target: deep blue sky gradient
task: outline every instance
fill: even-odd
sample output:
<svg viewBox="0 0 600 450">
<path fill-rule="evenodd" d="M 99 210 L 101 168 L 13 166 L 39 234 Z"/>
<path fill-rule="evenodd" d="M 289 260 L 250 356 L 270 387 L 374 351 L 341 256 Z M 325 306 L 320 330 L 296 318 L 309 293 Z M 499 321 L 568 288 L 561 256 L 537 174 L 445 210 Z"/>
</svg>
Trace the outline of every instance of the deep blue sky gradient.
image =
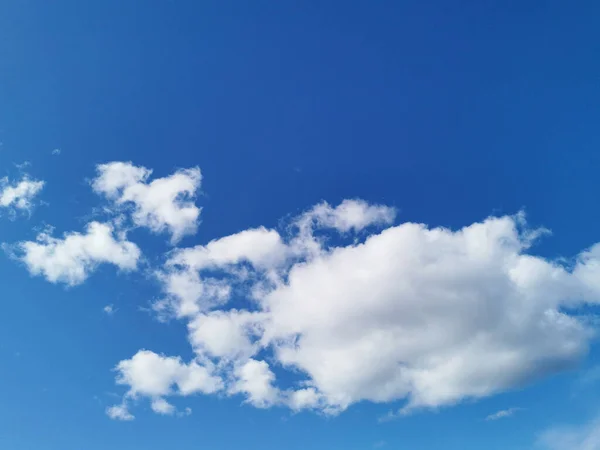
<svg viewBox="0 0 600 450">
<path fill-rule="evenodd" d="M 600 2 L 477 1 L 255 1 L 251 2 L 107 0 L 89 3 L 78 0 L 4 0 L 0 8 L 0 176 L 18 174 L 15 164 L 30 161 L 29 173 L 48 182 L 42 198 L 50 204 L 37 209 L 30 220 L 0 221 L 3 243 L 35 237 L 33 228 L 52 223 L 58 233 L 80 229 L 98 201 L 87 184 L 97 163 L 120 159 L 153 168 L 160 177 L 178 168 L 200 165 L 204 178 L 199 204 L 204 207 L 200 233 L 181 242 L 188 246 L 258 225 L 271 226 L 323 199 L 333 203 L 353 196 L 398 207 L 400 220 L 459 227 L 493 214 L 512 214 L 524 207 L 532 224 L 546 226 L 554 232 L 534 250 L 547 256 L 570 256 L 599 239 L 600 145 Z M 113 364 L 143 348 L 182 356 L 190 352 L 182 323 L 160 324 L 140 310 L 159 294 L 143 273 L 116 276 L 112 268 L 103 268 L 82 286 L 69 290 L 29 276 L 23 268 L 3 256 L 0 260 L 1 288 L 0 315 L 0 448 L 15 450 L 235 449 L 371 449 L 380 440 L 393 449 L 529 449 L 538 432 L 558 422 L 580 423 L 597 413 L 598 396 L 588 385 L 582 393 L 576 382 L 583 372 L 564 374 L 519 391 L 382 424 L 376 420 L 395 405 L 358 404 L 337 418 L 327 419 L 308 413 L 292 416 L 284 410 L 257 410 L 240 404 L 240 399 L 186 398 L 195 413 L 182 419 L 160 417 L 140 408 L 136 421 L 125 423 L 108 421 L 103 408 L 115 402 Z M 169 246 L 139 229 L 134 239 L 157 257 Z M 514 405 L 526 408 L 512 419 L 490 423 L 481 421 L 488 414 Z M 105 304 L 114 304 L 118 311 L 111 319 L 101 313 Z M 585 367 L 593 367 L 598 358 L 594 350 Z M 59 157 L 50 155 L 54 147 L 63 150 Z"/>
</svg>

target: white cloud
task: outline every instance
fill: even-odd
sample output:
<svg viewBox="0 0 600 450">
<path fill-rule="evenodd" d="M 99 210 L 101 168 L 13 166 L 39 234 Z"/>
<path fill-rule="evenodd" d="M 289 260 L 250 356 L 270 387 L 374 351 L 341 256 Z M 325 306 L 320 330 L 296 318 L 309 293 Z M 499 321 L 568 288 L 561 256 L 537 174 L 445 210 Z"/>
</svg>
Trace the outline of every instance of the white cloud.
<svg viewBox="0 0 600 450">
<path fill-rule="evenodd" d="M 172 243 L 176 242 L 186 235 L 195 233 L 198 225 L 200 210 L 193 202 L 202 178 L 199 168 L 180 170 L 169 176 L 148 181 L 152 171 L 143 167 L 137 167 L 128 162 L 113 162 L 97 166 L 98 177 L 93 180 L 92 185 L 94 191 L 105 196 L 114 203 L 116 207 L 132 206 L 132 220 L 136 225 L 149 228 L 152 232 L 159 233 L 166 231 L 170 232 Z"/>
<path fill-rule="evenodd" d="M 189 336 L 191 344 L 201 354 L 207 354 L 213 357 L 224 358 L 231 360 L 246 359 L 252 356 L 259 350 L 259 346 L 251 340 L 252 336 L 261 335 L 260 324 L 265 315 L 244 311 L 231 310 L 226 312 L 216 311 L 206 314 L 198 314 L 189 324 Z"/>
<path fill-rule="evenodd" d="M 211 277 L 200 278 L 199 272 L 218 268 L 229 273 L 235 278 L 243 278 L 246 273 L 239 265 L 245 263 L 269 272 L 284 263 L 291 254 L 291 249 L 285 244 L 277 231 L 262 228 L 252 229 L 209 242 L 208 245 L 176 250 L 171 253 L 163 271 L 158 274 L 168 298 L 155 305 L 160 309 L 171 309 L 177 317 L 193 317 L 227 301 L 231 295 L 232 287 L 229 280 L 222 280 Z"/>
<path fill-rule="evenodd" d="M 131 359 L 121 361 L 116 367 L 118 384 L 129 386 L 128 395 L 133 397 L 140 396 L 155 398 L 163 397 L 175 393 L 182 395 L 188 395 L 196 393 L 202 393 L 209 394 L 214 393 L 222 389 L 222 380 L 212 375 L 210 369 L 193 362 L 189 364 L 183 363 L 179 357 L 168 357 L 145 350 L 140 350 Z"/>
<path fill-rule="evenodd" d="M 567 427 L 560 427 L 546 431 L 540 437 L 538 441 L 538 447 L 545 450 L 596 450 L 600 449 L 600 420 L 596 419 L 584 425 L 575 427 L 571 426 Z"/>
<path fill-rule="evenodd" d="M 14 183 L 10 183 L 7 177 L 0 179 L 0 208 L 9 208 L 16 212 L 18 210 L 29 212 L 33 206 L 33 200 L 43 188 L 45 183 L 42 181 L 32 180 L 26 175 L 19 181 Z"/>
<path fill-rule="evenodd" d="M 163 415 L 173 415 L 175 412 L 175 407 L 162 398 L 154 398 L 151 403 L 151 408 L 155 413 Z"/>
<path fill-rule="evenodd" d="M 242 393 L 247 395 L 247 402 L 258 408 L 265 408 L 275 405 L 279 400 L 279 390 L 272 385 L 275 380 L 275 375 L 270 369 L 267 362 L 250 359 L 246 363 L 234 369 L 234 374 L 237 380 L 232 386 L 230 390 L 231 393 Z"/>
<path fill-rule="evenodd" d="M 106 409 L 106 413 L 111 419 L 116 420 L 129 421 L 134 420 L 135 417 L 130 413 L 125 403 L 121 403 L 123 404 L 115 405 L 111 406 Z"/>
<path fill-rule="evenodd" d="M 60 148 L 56 148 L 52 150 L 51 154 L 55 156 L 57 156 L 61 154 L 61 150 Z"/>
<path fill-rule="evenodd" d="M 226 282 L 212 279 L 201 280 L 197 272 L 190 270 L 180 270 L 157 274 L 159 278 L 164 284 L 164 291 L 168 294 L 168 298 L 158 301 L 153 304 L 153 309 L 162 316 L 168 317 L 173 314 L 178 317 L 193 316 L 214 306 L 222 304 L 227 301 L 230 296 L 231 288 Z"/>
<path fill-rule="evenodd" d="M 179 412 L 164 397 L 171 395 L 187 396 L 200 393 L 205 394 L 213 394 L 223 390 L 224 386 L 223 380 L 214 374 L 214 367 L 206 360 L 203 365 L 196 360 L 186 364 L 178 357 L 169 357 L 145 350 L 140 350 L 130 359 L 121 361 L 115 368 L 117 375 L 116 380 L 117 384 L 128 386 L 128 390 L 124 396 L 121 404 L 107 409 L 108 417 L 124 420 L 131 416 L 127 408 L 127 401 L 131 399 L 149 398 L 151 408 L 156 414 L 186 416 L 192 413 L 191 408 L 185 408 L 183 412 Z"/>
<path fill-rule="evenodd" d="M 126 188 L 145 182 L 151 174 L 152 170 L 142 167 L 133 166 L 131 162 L 113 162 L 105 164 L 98 165 L 97 168 L 98 177 L 92 181 L 92 186 L 95 191 L 105 195 L 110 198 L 116 198 L 120 197 Z"/>
<path fill-rule="evenodd" d="M 298 411 L 306 409 L 312 409 L 316 408 L 321 404 L 322 400 L 322 396 L 313 388 L 306 388 L 293 391 L 288 393 L 287 398 L 286 404 L 294 411 Z"/>
<path fill-rule="evenodd" d="M 62 239 L 52 237 L 47 233 L 40 233 L 35 241 L 27 241 L 16 244 L 12 249 L 15 257 L 25 263 L 31 275 L 42 275 L 49 281 L 54 283 L 61 282 L 72 286 L 82 283 L 96 268 L 100 264 L 107 263 L 115 265 L 122 270 L 135 270 L 141 253 L 135 244 L 120 237 L 115 238 L 112 225 L 98 222 L 90 222 L 84 234 L 74 232 L 66 233 Z"/>
<path fill-rule="evenodd" d="M 285 405 L 295 410 L 309 408 L 335 414 L 358 402 L 404 402 L 403 414 L 418 408 L 436 408 L 509 390 L 576 364 L 585 355 L 593 330 L 587 321 L 562 311 L 564 306 L 576 306 L 584 302 L 600 302 L 600 250 L 595 246 L 580 254 L 572 268 L 532 254 L 531 245 L 544 232 L 527 228 L 523 215 L 490 218 L 455 231 L 412 223 L 403 223 L 369 235 L 362 243 L 347 235 L 371 225 L 390 225 L 394 210 L 353 200 L 334 208 L 322 203 L 292 222 L 295 234 L 283 238 L 277 231 L 264 228 L 250 229 L 195 248 L 174 250 L 159 275 L 166 296 L 156 309 L 172 309 L 176 316 L 188 321 L 189 339 L 198 360 L 212 362 L 226 392 L 245 395 L 249 403 L 259 407 Z M 281 389 L 272 368 L 276 365 L 301 377 L 296 387 Z M 312 236 L 317 228 L 341 231 L 341 244 Z M 169 396 L 169 388 L 145 395 Z M 232 297 L 237 301 L 233 310 L 227 304 Z"/>
<path fill-rule="evenodd" d="M 115 313 L 115 309 L 114 309 L 113 305 L 108 305 L 103 308 L 103 312 L 109 316 L 114 314 Z"/>
<path fill-rule="evenodd" d="M 501 410 L 487 416 L 485 420 L 488 421 L 495 421 L 500 419 L 507 418 L 512 416 L 516 413 L 522 409 L 520 408 L 510 408 L 505 410 Z"/>
<path fill-rule="evenodd" d="M 277 231 L 260 228 L 246 230 L 239 233 L 209 242 L 206 246 L 198 246 L 174 252 L 168 262 L 168 267 L 185 266 L 195 270 L 233 265 L 243 262 L 247 262 L 257 267 L 262 268 L 275 266 L 285 260 L 288 249 Z"/>
<path fill-rule="evenodd" d="M 357 199 L 345 200 L 337 207 L 333 208 L 326 202 L 316 205 L 299 219 L 314 221 L 318 227 L 325 228 L 332 228 L 344 233 L 351 231 L 359 231 L 365 228 L 373 225 L 378 226 L 390 225 L 394 221 L 396 214 L 396 209 L 382 205 L 371 205 L 363 200 Z"/>
<path fill-rule="evenodd" d="M 513 218 L 505 217 L 486 221 L 455 232 L 443 229 L 430 230 L 418 224 L 403 224 L 372 236 L 363 244 L 330 249 L 328 253 L 309 262 L 295 266 L 290 270 L 287 283 L 266 295 L 261 304 L 270 316 L 263 341 L 271 344 L 277 360 L 285 366 L 302 370 L 331 404 L 342 409 L 359 400 L 385 402 L 407 398 L 409 408 L 434 407 L 457 402 L 468 397 L 477 398 L 505 390 L 576 362 L 586 352 L 588 332 L 579 321 L 556 311 L 563 294 L 571 293 L 572 276 L 566 271 L 540 258 L 524 255 L 527 246 Z"/>
</svg>

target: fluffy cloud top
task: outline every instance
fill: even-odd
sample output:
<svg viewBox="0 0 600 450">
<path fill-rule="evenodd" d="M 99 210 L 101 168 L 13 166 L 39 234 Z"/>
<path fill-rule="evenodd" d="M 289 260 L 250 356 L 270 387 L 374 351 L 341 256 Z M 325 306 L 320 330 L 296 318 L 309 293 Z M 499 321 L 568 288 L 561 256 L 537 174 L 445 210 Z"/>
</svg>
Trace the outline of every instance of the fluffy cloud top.
<svg viewBox="0 0 600 450">
<path fill-rule="evenodd" d="M 82 283 L 99 264 L 106 263 L 115 265 L 122 270 L 135 270 L 141 253 L 137 246 L 123 237 L 115 237 L 113 226 L 105 223 L 91 222 L 83 234 L 75 232 L 65 234 L 62 239 L 52 237 L 47 233 L 40 233 L 35 241 L 27 241 L 18 243 L 13 249 L 16 257 L 24 263 L 31 274 L 44 276 L 47 280 L 54 283 L 61 282 L 72 286 Z"/>
<path fill-rule="evenodd" d="M 0 208 L 11 208 L 14 210 L 30 211 L 33 205 L 32 201 L 35 197 L 42 189 L 45 183 L 42 181 L 31 180 L 26 174 L 20 181 L 11 184 L 7 177 L 0 179 Z"/>
<path fill-rule="evenodd" d="M 113 162 L 97 166 L 97 176 L 91 184 L 95 192 L 105 196 L 118 207 L 132 207 L 132 220 L 136 225 L 149 228 L 152 232 L 159 233 L 167 231 L 171 234 L 173 244 L 186 235 L 195 233 L 198 225 L 200 209 L 192 202 L 201 183 L 201 173 L 199 168 L 180 170 L 169 176 L 148 181 L 152 171 L 143 167 L 133 166 L 131 162 Z"/>
<path fill-rule="evenodd" d="M 258 407 L 285 405 L 295 410 L 309 408 L 335 414 L 360 401 L 384 402 L 405 401 L 402 412 L 454 404 L 468 398 L 480 398 L 511 389 L 576 364 L 586 352 L 594 329 L 585 319 L 567 314 L 562 307 L 600 302 L 600 252 L 597 245 L 579 254 L 571 268 L 530 253 L 531 246 L 544 231 L 528 229 L 522 215 L 493 217 L 455 231 L 408 222 L 390 227 L 395 210 L 352 199 L 335 208 L 321 203 L 291 222 L 295 231 L 289 237 L 265 228 L 247 230 L 192 248 L 174 250 L 158 275 L 166 296 L 158 305 L 188 322 L 189 340 L 199 361 L 211 361 L 226 393 L 244 395 L 249 403 Z M 296 388 L 280 389 L 272 364 L 302 377 Z M 331 240 L 316 238 L 314 232 L 328 228 L 340 232 L 345 244 L 331 245 Z M 361 241 L 350 235 L 371 225 L 389 226 Z M 148 392 L 147 397 L 170 394 L 163 390 L 159 393 Z M 121 376 L 120 382 L 136 388 Z M 235 309 L 228 304 L 235 297 Z"/>
</svg>

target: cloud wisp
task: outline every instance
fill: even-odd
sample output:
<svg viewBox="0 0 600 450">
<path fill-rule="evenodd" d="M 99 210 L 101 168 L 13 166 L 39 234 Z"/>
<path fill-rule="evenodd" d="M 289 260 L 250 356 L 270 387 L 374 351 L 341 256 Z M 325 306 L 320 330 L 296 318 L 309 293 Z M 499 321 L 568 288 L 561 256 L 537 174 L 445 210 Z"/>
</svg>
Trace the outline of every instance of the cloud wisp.
<svg viewBox="0 0 600 450">
<path fill-rule="evenodd" d="M 513 407 L 508 409 L 498 411 L 492 414 L 488 415 L 485 419 L 487 421 L 496 421 L 502 419 L 508 418 L 514 416 L 517 412 L 521 411 L 521 408 L 517 408 Z"/>
</svg>

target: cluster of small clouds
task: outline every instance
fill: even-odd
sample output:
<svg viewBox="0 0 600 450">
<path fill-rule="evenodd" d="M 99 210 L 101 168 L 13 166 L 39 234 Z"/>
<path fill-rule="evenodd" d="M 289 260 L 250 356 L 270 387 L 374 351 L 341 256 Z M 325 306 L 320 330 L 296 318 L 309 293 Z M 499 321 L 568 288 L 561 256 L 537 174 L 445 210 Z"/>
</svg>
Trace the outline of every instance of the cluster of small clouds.
<svg viewBox="0 0 600 450">
<path fill-rule="evenodd" d="M 65 233 L 61 238 L 54 237 L 48 232 L 39 233 L 35 241 L 24 241 L 10 247 L 11 254 L 24 263 L 32 275 L 41 275 L 53 283 L 61 282 L 71 286 L 81 284 L 102 264 L 111 264 L 123 271 L 135 270 L 143 253 L 136 244 L 128 240 L 125 225 L 121 221 L 123 211 L 130 212 L 134 226 L 145 227 L 155 233 L 167 232 L 171 234 L 171 241 L 175 242 L 185 235 L 195 231 L 199 220 L 200 210 L 188 198 L 193 198 L 201 180 L 199 168 L 179 171 L 170 176 L 147 182 L 152 171 L 142 167 L 135 167 L 131 163 L 115 162 L 97 166 L 97 176 L 92 183 L 93 190 L 110 201 L 108 209 L 114 212 L 113 219 L 106 222 L 89 222 L 83 232 L 74 231 Z M 29 206 L 31 197 L 41 189 L 44 183 L 25 180 L 1 196 L 7 198 L 6 203 L 25 208 Z"/>
<path fill-rule="evenodd" d="M 261 408 L 276 406 L 335 415 L 361 400 L 380 403 L 405 402 L 397 415 L 423 408 L 436 408 L 509 390 L 579 363 L 596 329 L 585 317 L 567 314 L 564 308 L 600 303 L 600 243 L 578 253 L 570 266 L 532 254 L 531 248 L 547 231 L 528 227 L 523 214 L 489 218 L 456 230 L 408 222 L 395 225 L 396 209 L 349 198 L 335 207 L 323 201 L 293 219 L 285 229 L 252 228 L 193 247 L 173 248 L 154 272 L 164 294 L 152 307 L 160 319 L 184 320 L 193 356 L 189 361 L 143 349 L 116 365 L 116 383 L 126 388 L 122 401 L 106 411 L 114 419 L 133 420 L 132 406 L 145 398 L 155 413 L 167 415 L 180 414 L 169 399 L 197 394 L 243 396 L 248 404 Z M 100 165 L 90 186 L 109 203 L 112 213 L 154 233 L 169 233 L 172 245 L 197 230 L 201 210 L 193 203 L 202 179 L 199 168 L 180 170 L 168 176 L 151 180 L 152 170 L 121 161 Z M 71 232 L 58 239 L 42 232 L 35 241 L 16 243 L 14 252 L 32 274 L 72 286 L 83 282 L 101 264 L 112 264 L 122 271 L 136 270 L 142 257 L 140 248 L 129 240 L 122 221 L 88 223 L 84 233 Z M 509 417 L 517 409 L 492 414 L 487 420 Z"/>
</svg>

